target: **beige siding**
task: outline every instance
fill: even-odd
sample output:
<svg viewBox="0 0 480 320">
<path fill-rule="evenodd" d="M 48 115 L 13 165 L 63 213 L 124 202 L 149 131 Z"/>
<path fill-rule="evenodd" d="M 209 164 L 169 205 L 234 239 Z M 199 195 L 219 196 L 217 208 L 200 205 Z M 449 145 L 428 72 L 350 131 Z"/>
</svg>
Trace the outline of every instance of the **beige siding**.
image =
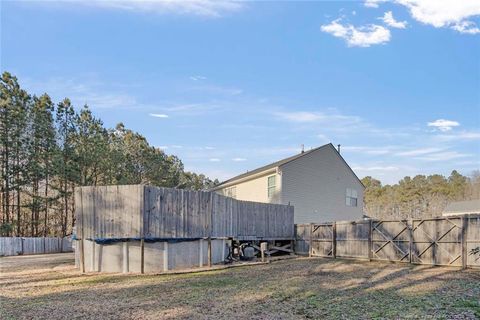
<svg viewBox="0 0 480 320">
<path fill-rule="evenodd" d="M 281 167 L 282 183 L 281 199 L 284 204 L 290 204 L 294 206 L 295 214 L 295 223 L 323 222 L 328 221 L 353 220 L 361 218 L 363 213 L 363 186 L 343 161 L 334 148 L 330 146 L 327 146 L 304 156 Z M 345 204 L 346 188 L 351 188 L 356 190 L 358 194 L 358 202 L 356 207 L 350 207 Z"/>
<path fill-rule="evenodd" d="M 236 199 L 241 200 L 258 202 L 267 203 L 280 203 L 281 178 L 278 174 L 274 173 L 266 173 L 266 174 L 247 181 L 242 182 L 235 185 L 236 189 Z M 271 198 L 268 197 L 268 177 L 272 176 L 272 175 L 276 176 L 276 191 L 273 197 Z M 225 190 L 233 186 L 229 186 L 216 191 L 222 195 L 227 195 Z"/>
</svg>

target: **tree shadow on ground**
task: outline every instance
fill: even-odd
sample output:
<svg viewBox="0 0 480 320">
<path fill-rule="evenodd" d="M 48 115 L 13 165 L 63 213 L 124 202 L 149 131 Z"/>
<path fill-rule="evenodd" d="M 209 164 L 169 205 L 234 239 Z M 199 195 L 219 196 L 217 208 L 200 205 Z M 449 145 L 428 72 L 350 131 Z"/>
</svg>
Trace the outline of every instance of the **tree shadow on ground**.
<svg viewBox="0 0 480 320">
<path fill-rule="evenodd" d="M 460 271 L 450 268 L 445 268 L 325 259 L 301 259 L 277 262 L 272 264 L 185 275 L 145 276 L 127 275 L 104 275 L 81 277 L 74 275 L 57 276 L 49 283 L 44 281 L 38 289 L 33 281 L 31 291 L 15 296 L 17 288 L 6 285 L 2 294 L 2 303 L 4 315 L 16 318 L 97 318 L 124 319 L 128 318 L 149 319 L 167 318 L 184 319 L 194 318 L 203 319 L 221 319 L 242 318 L 246 319 L 317 318 L 335 319 L 344 318 L 369 319 L 373 318 L 438 317 L 449 317 L 459 313 L 464 319 L 475 318 L 480 292 L 480 273 L 473 271 Z"/>
</svg>

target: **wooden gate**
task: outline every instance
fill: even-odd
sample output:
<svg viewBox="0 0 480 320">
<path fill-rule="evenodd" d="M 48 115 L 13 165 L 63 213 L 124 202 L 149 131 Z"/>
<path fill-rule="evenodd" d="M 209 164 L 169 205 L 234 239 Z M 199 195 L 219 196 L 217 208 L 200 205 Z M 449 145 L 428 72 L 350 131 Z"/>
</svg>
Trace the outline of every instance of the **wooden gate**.
<svg viewBox="0 0 480 320">
<path fill-rule="evenodd" d="M 410 262 L 410 228 L 406 220 L 382 220 L 380 221 L 372 221 L 371 235 L 372 239 L 371 258 L 374 260 L 381 260 L 403 262 Z"/>
<path fill-rule="evenodd" d="M 310 256 L 331 257 L 335 257 L 335 247 L 336 247 L 334 243 L 336 239 L 335 227 L 335 223 L 325 223 L 321 224 L 311 224 L 310 237 Z"/>
<path fill-rule="evenodd" d="M 336 223 L 336 256 L 348 258 L 358 258 L 362 259 L 369 258 L 370 245 L 371 241 L 370 240 L 371 224 L 369 220 L 360 220 L 358 221 L 342 221 Z"/>
<path fill-rule="evenodd" d="M 463 221 L 461 217 L 452 217 L 449 218 L 416 219 L 412 221 L 412 263 L 439 265 L 456 266 L 462 266 L 462 252 L 463 248 L 462 243 L 462 237 Z"/>
</svg>

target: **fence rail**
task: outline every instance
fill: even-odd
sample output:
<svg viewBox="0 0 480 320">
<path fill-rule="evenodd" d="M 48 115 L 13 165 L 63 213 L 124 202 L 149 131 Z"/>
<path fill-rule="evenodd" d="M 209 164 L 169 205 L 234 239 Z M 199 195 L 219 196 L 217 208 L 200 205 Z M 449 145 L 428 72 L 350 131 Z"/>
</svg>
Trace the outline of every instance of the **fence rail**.
<svg viewBox="0 0 480 320">
<path fill-rule="evenodd" d="M 72 246 L 72 241 L 70 238 L 52 237 L 0 237 L 0 256 L 26 255 L 35 254 L 69 252 L 73 251 Z"/>
<path fill-rule="evenodd" d="M 303 224 L 295 225 L 295 248 L 297 253 L 313 256 L 329 257 L 334 258 L 338 257 L 411 263 L 420 264 L 471 267 L 480 267 L 480 256 L 473 254 L 472 249 L 480 246 L 480 215 L 465 215 L 467 216 L 444 217 L 425 219 L 395 220 L 369 220 Z"/>
</svg>

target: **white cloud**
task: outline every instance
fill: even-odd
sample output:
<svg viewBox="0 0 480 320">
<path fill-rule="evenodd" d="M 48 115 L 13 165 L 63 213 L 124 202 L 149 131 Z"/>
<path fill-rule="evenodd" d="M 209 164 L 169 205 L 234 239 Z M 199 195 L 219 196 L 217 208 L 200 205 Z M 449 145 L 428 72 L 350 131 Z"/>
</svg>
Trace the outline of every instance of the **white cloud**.
<svg viewBox="0 0 480 320">
<path fill-rule="evenodd" d="M 392 11 L 387 11 L 389 12 L 385 12 L 384 16 L 381 18 L 380 19 L 384 21 L 384 23 L 393 28 L 405 29 L 407 25 L 407 22 L 405 21 L 397 21 L 394 19 Z"/>
<path fill-rule="evenodd" d="M 450 151 L 446 152 L 441 152 L 435 153 L 420 157 L 416 157 L 416 159 L 427 161 L 446 161 L 454 159 L 462 158 L 472 156 L 469 154 L 462 153 L 455 151 Z"/>
<path fill-rule="evenodd" d="M 392 152 L 392 148 L 396 148 L 394 147 L 387 146 L 381 147 L 358 146 L 342 146 L 340 151 L 355 153 L 373 155 L 386 155 L 391 153 Z"/>
<path fill-rule="evenodd" d="M 242 158 L 238 157 L 236 158 L 232 158 L 232 161 L 238 162 L 242 162 L 248 160 L 246 158 Z"/>
<path fill-rule="evenodd" d="M 371 24 L 364 26 L 358 27 L 348 24 L 342 25 L 344 24 L 339 23 L 339 18 L 329 24 L 321 26 L 321 30 L 334 36 L 345 40 L 350 47 L 369 47 L 376 44 L 382 44 L 390 41 L 391 37 L 390 30 L 382 26 Z"/>
<path fill-rule="evenodd" d="M 210 17 L 219 17 L 227 13 L 239 11 L 244 7 L 244 3 L 236 1 L 212 0 L 90 0 L 86 1 L 68 0 L 61 3 L 72 3 L 108 9 L 112 9 L 136 12 L 143 12 L 157 14 L 166 14 L 170 13 L 177 14 L 194 15 Z"/>
<path fill-rule="evenodd" d="M 388 1 L 386 0 L 365 0 L 364 5 L 367 7 L 373 8 L 377 8 L 379 7 L 379 3 L 382 3 Z"/>
<path fill-rule="evenodd" d="M 306 112 L 300 111 L 298 112 L 280 112 L 276 113 L 277 116 L 285 120 L 291 121 L 294 122 L 313 122 L 321 120 L 323 120 L 327 117 L 322 113 L 316 112 Z"/>
<path fill-rule="evenodd" d="M 353 124 L 362 122 L 362 118 L 355 116 L 343 115 L 338 113 L 332 112 L 323 112 L 297 111 L 292 112 L 275 112 L 274 115 L 283 120 L 291 122 L 300 123 L 331 122 L 335 121 L 337 122 L 348 123 Z"/>
<path fill-rule="evenodd" d="M 220 159 L 218 158 L 210 158 L 209 161 L 212 162 L 220 162 Z"/>
<path fill-rule="evenodd" d="M 446 141 L 470 140 L 480 140 L 480 132 L 472 131 L 463 131 L 461 132 L 449 134 L 442 134 L 435 137 L 439 139 L 439 140 Z"/>
<path fill-rule="evenodd" d="M 399 169 L 398 167 L 394 166 L 355 166 L 351 168 L 355 171 L 364 171 L 368 172 L 377 171 L 398 171 Z"/>
<path fill-rule="evenodd" d="M 461 33 L 468 34 L 475 34 L 480 33 L 480 28 L 478 28 L 474 22 L 470 21 L 462 21 L 456 24 L 451 27 L 452 29 L 457 31 Z"/>
<path fill-rule="evenodd" d="M 480 1 L 476 0 L 394 0 L 395 3 L 402 5 L 409 9 L 410 15 L 419 22 L 439 28 L 446 27 L 465 34 L 479 34 L 480 30 L 473 21 L 468 19 L 480 15 Z M 368 7 L 372 7 L 377 8 L 380 2 L 386 2 L 381 0 L 367 0 L 363 3 Z"/>
<path fill-rule="evenodd" d="M 456 121 L 449 120 L 443 119 L 439 119 L 432 122 L 428 122 L 428 124 L 426 124 L 430 127 L 433 127 L 443 132 L 449 131 L 452 130 L 453 127 L 456 127 L 460 125 L 460 123 Z"/>
<path fill-rule="evenodd" d="M 22 82 L 26 89 L 36 94 L 42 94 L 46 92 L 55 100 L 61 100 L 65 97 L 69 97 L 75 107 L 86 105 L 93 109 L 124 108 L 139 108 L 143 106 L 135 97 L 128 94 L 107 88 L 103 82 L 98 80 L 96 76 L 89 75 L 78 78 L 53 77 L 45 79 L 35 79 L 25 78 Z"/>
<path fill-rule="evenodd" d="M 165 114 L 151 113 L 149 113 L 150 116 L 158 118 L 168 118 L 169 116 Z"/>
<path fill-rule="evenodd" d="M 197 81 L 204 80 L 208 79 L 206 77 L 197 75 L 198 76 L 192 76 L 188 77 L 193 81 Z"/>
<path fill-rule="evenodd" d="M 428 148 L 422 148 L 404 151 L 396 153 L 395 155 L 400 156 L 408 156 L 406 157 L 412 156 L 416 156 L 428 154 L 438 152 L 445 150 L 444 148 L 430 147 L 426 147 Z"/>
</svg>

